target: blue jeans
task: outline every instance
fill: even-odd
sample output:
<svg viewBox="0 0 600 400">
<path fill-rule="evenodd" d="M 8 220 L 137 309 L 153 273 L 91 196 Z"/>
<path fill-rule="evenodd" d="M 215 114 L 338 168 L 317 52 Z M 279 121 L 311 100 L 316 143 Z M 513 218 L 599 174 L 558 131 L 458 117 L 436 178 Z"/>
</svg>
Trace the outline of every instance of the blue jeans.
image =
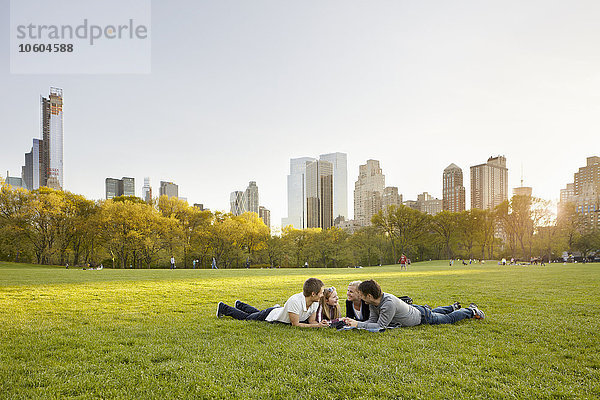
<svg viewBox="0 0 600 400">
<path fill-rule="evenodd" d="M 465 308 L 454 310 L 452 306 L 445 306 L 437 307 L 432 310 L 426 307 L 419 305 L 413 305 L 413 307 L 417 308 L 421 314 L 421 324 L 428 324 L 432 325 L 441 324 L 447 324 L 454 323 L 467 318 L 472 318 L 473 314 L 472 310 Z"/>
<path fill-rule="evenodd" d="M 260 310 L 247 304 L 240 301 L 238 304 L 239 308 L 235 308 L 224 304 L 223 311 L 223 315 L 230 316 L 235 319 L 242 320 L 248 320 L 265 321 L 270 312 L 276 307 L 270 307 L 264 310 Z"/>
</svg>

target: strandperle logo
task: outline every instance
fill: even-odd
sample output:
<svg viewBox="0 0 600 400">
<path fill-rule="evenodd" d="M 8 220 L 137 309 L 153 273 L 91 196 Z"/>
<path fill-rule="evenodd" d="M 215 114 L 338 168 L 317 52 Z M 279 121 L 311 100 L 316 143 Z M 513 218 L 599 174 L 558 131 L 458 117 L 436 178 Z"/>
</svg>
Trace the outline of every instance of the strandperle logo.
<svg viewBox="0 0 600 400">
<path fill-rule="evenodd" d="M 142 40 L 148 38 L 148 27 L 143 24 L 136 24 L 133 19 L 129 19 L 127 23 L 114 25 L 110 24 L 104 25 L 89 24 L 88 19 L 84 19 L 80 25 L 41 25 L 32 23 L 25 25 L 16 25 L 17 32 L 16 39 L 42 40 L 86 39 L 92 46 L 96 41 L 106 39 L 110 40 L 121 39 L 127 39 L 131 40 L 138 39 Z"/>
</svg>

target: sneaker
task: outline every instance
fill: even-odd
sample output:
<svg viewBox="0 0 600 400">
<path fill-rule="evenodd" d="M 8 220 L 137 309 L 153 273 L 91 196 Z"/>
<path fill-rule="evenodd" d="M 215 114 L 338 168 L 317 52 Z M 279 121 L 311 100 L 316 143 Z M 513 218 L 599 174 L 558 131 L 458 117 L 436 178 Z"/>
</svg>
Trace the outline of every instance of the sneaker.
<svg viewBox="0 0 600 400">
<path fill-rule="evenodd" d="M 240 309 L 239 306 L 242 302 L 239 300 L 235 300 L 234 306 L 236 309 Z"/>
<path fill-rule="evenodd" d="M 216 314 L 217 318 L 221 318 L 224 314 L 222 311 L 223 306 L 225 306 L 226 305 L 222 302 L 219 302 L 218 305 Z"/>
<path fill-rule="evenodd" d="M 462 308 L 461 307 L 461 306 L 459 302 L 458 301 L 452 304 L 452 306 L 453 310 L 455 311 Z"/>
<path fill-rule="evenodd" d="M 475 303 L 471 303 L 469 308 L 472 310 L 474 319 L 484 319 L 485 317 L 485 313 L 481 310 L 479 309 Z"/>
</svg>

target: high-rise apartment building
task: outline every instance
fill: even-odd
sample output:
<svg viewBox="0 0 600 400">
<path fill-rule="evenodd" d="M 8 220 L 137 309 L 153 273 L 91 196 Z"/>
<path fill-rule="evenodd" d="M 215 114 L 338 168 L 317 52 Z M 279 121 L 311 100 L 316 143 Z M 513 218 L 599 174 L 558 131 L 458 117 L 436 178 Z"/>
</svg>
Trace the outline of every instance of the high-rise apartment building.
<svg viewBox="0 0 600 400">
<path fill-rule="evenodd" d="M 150 178 L 145 176 L 144 180 L 144 184 L 142 188 L 142 199 L 147 203 L 152 203 L 152 188 L 150 184 Z"/>
<path fill-rule="evenodd" d="M 115 197 L 122 196 L 135 196 L 135 179 L 130 177 L 123 177 L 122 179 L 110 178 L 106 178 L 105 183 L 105 191 L 106 199 L 111 199 Z"/>
<path fill-rule="evenodd" d="M 259 193 L 257 185 L 255 181 L 250 181 L 248 186 L 245 191 L 246 209 L 247 211 L 252 212 L 259 213 Z"/>
<path fill-rule="evenodd" d="M 282 218 L 282 228 L 290 225 L 297 229 L 303 229 L 307 227 L 306 222 L 306 194 L 305 183 L 306 165 L 316 160 L 310 157 L 302 157 L 300 158 L 290 159 L 290 172 L 287 178 L 287 191 L 288 213 L 287 218 Z"/>
<path fill-rule="evenodd" d="M 508 170 L 506 167 L 506 158 L 503 156 L 489 158 L 486 163 L 470 167 L 471 177 L 471 208 L 486 209 L 492 209 L 508 199 Z"/>
<path fill-rule="evenodd" d="M 31 151 L 25 154 L 25 164 L 22 168 L 21 176 L 27 189 L 34 190 L 44 186 L 60 190 L 64 187 L 63 150 L 63 94 L 62 89 L 51 87 L 48 98 L 40 97 L 40 101 L 41 131 L 42 139 L 33 139 L 33 145 Z"/>
<path fill-rule="evenodd" d="M 465 193 L 465 188 L 463 184 L 463 174 L 462 169 L 453 163 L 444 169 L 443 174 L 443 210 L 454 212 L 459 212 L 464 211 L 466 206 Z"/>
<path fill-rule="evenodd" d="M 40 97 L 42 124 L 42 157 L 44 169 L 42 172 L 43 186 L 61 190 L 64 186 L 63 177 L 63 94 L 62 89 L 52 87 L 48 98 Z"/>
<path fill-rule="evenodd" d="M 375 160 L 367 160 L 366 164 L 359 166 L 359 176 L 355 183 L 354 198 L 354 220 L 361 226 L 366 226 L 370 225 L 372 216 L 379 212 L 382 207 L 382 197 L 385 186 L 385 178 L 380 167 L 379 161 Z"/>
<path fill-rule="evenodd" d="M 577 212 L 581 215 L 585 231 L 590 231 L 596 229 L 600 229 L 600 156 L 587 157 L 586 166 L 580 168 L 574 175 L 573 190 L 574 188 L 573 202 L 575 203 Z"/>
<path fill-rule="evenodd" d="M 270 210 L 267 209 L 263 206 L 259 206 L 259 210 L 258 214 L 260 219 L 262 219 L 262 220 L 266 226 L 270 229 Z"/>
<path fill-rule="evenodd" d="M 336 152 L 335 153 L 323 154 L 319 156 L 319 160 L 331 162 L 333 166 L 333 213 L 334 219 L 340 216 L 344 217 L 344 219 L 348 219 L 348 189 L 347 166 L 347 153 Z"/>
<path fill-rule="evenodd" d="M 306 164 L 306 228 L 318 228 L 327 229 L 333 227 L 333 163 L 319 160 Z"/>
<path fill-rule="evenodd" d="M 403 199 L 402 194 L 399 194 L 397 187 L 385 187 L 383 192 L 382 199 L 382 209 L 386 211 L 390 205 L 398 206 L 402 205 Z"/>
<path fill-rule="evenodd" d="M 160 181 L 159 196 L 166 196 L 170 198 L 172 197 L 179 198 L 178 187 L 178 185 L 177 185 L 172 182 Z"/>
</svg>

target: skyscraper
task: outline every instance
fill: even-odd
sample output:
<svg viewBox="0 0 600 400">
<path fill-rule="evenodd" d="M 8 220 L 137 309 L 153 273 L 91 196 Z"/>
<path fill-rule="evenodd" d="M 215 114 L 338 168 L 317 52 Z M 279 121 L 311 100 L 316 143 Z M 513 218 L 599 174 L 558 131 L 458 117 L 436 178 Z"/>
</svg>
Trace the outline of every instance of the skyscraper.
<svg viewBox="0 0 600 400">
<path fill-rule="evenodd" d="M 106 199 L 109 199 L 120 196 L 135 196 L 135 179 L 130 177 L 123 177 L 122 179 L 110 178 L 106 178 L 105 183 L 105 187 Z"/>
<path fill-rule="evenodd" d="M 233 215 L 238 216 L 246 212 L 247 212 L 246 192 L 242 191 L 235 191 L 230 194 L 230 211 Z"/>
<path fill-rule="evenodd" d="M 40 97 L 42 124 L 42 159 L 44 168 L 42 172 L 42 186 L 45 186 L 61 190 L 64 186 L 63 175 L 63 94 L 62 89 L 51 87 L 49 96 L 48 98 Z"/>
<path fill-rule="evenodd" d="M 358 225 L 363 226 L 371 225 L 371 218 L 382 209 L 382 197 L 385 187 L 385 177 L 382 172 L 379 161 L 375 160 L 367 160 L 366 164 L 359 166 L 359 176 L 355 183 L 354 198 L 354 218 Z"/>
<path fill-rule="evenodd" d="M 310 157 L 302 157 L 300 158 L 290 159 L 290 173 L 287 177 L 287 190 L 288 212 L 288 217 L 282 219 L 282 228 L 291 225 L 296 229 L 303 229 L 307 227 L 306 222 L 306 195 L 305 184 L 306 164 L 316 160 Z"/>
<path fill-rule="evenodd" d="M 462 169 L 452 162 L 443 172 L 443 210 L 454 212 L 459 212 L 464 211 L 466 206 L 465 193 L 465 188 L 463 184 L 463 174 Z"/>
<path fill-rule="evenodd" d="M 172 182 L 160 181 L 160 185 L 159 194 L 161 196 L 165 195 L 169 197 L 174 197 L 179 198 L 178 189 L 178 185 L 177 185 Z"/>
<path fill-rule="evenodd" d="M 306 228 L 318 228 L 327 229 L 333 227 L 333 165 L 331 162 L 318 160 L 306 164 Z"/>
<path fill-rule="evenodd" d="M 116 197 L 120 196 L 119 191 L 119 184 L 120 180 L 115 178 L 106 178 L 105 181 L 105 196 L 107 200 Z"/>
<path fill-rule="evenodd" d="M 268 228 L 270 229 L 270 210 L 267 209 L 263 206 L 259 206 L 259 216 Z"/>
<path fill-rule="evenodd" d="M 147 203 L 151 203 L 152 201 L 152 188 L 150 185 L 150 178 L 145 176 L 144 181 L 144 185 L 142 188 L 142 199 Z"/>
<path fill-rule="evenodd" d="M 493 209 L 504 201 L 508 199 L 508 170 L 506 167 L 506 158 L 502 156 L 488 158 L 487 163 L 470 167 L 471 177 L 471 208 L 486 209 Z"/>
<path fill-rule="evenodd" d="M 43 157 L 43 147 L 42 140 L 38 139 L 33 139 L 33 145 L 31 151 L 25 154 L 25 166 L 22 167 L 22 178 L 28 190 L 35 190 L 40 188 L 38 187 L 43 186 L 41 181 L 42 177 L 42 172 L 44 169 L 42 155 Z"/>
<path fill-rule="evenodd" d="M 574 181 L 573 185 L 574 191 L 573 202 L 575 203 L 577 212 L 581 214 L 585 231 L 589 231 L 600 228 L 600 156 L 587 157 L 586 166 L 580 168 L 574 175 Z"/>
<path fill-rule="evenodd" d="M 399 194 L 397 187 L 385 187 L 383 192 L 382 199 L 382 209 L 385 210 L 391 205 L 398 206 L 402 205 L 403 199 L 402 194 Z"/>
<path fill-rule="evenodd" d="M 347 153 L 336 152 L 335 153 L 323 154 L 319 156 L 319 160 L 331 162 L 333 166 L 333 215 L 334 219 L 340 216 L 344 217 L 344 219 L 348 219 L 348 189 L 347 166 Z"/>
<path fill-rule="evenodd" d="M 245 194 L 246 206 L 246 210 L 250 212 L 254 212 L 258 214 L 259 210 L 259 195 L 258 188 L 255 181 L 250 181 L 248 186 L 246 189 Z"/>
</svg>

